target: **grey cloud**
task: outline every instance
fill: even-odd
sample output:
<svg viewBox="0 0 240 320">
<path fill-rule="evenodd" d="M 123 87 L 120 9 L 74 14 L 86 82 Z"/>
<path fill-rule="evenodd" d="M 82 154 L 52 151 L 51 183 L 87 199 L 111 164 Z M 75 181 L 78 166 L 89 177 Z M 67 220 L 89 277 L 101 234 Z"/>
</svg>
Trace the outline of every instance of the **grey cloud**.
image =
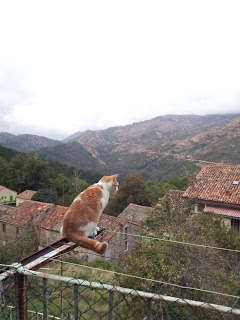
<svg viewBox="0 0 240 320">
<path fill-rule="evenodd" d="M 23 81 L 26 75 L 22 72 L 16 70 L 8 69 L 4 69 L 0 74 L 0 110 L 1 114 L 0 121 L 0 131 L 13 131 L 12 125 L 10 120 L 13 109 L 15 104 L 28 103 L 31 98 L 31 94 L 25 89 L 23 85 Z"/>
</svg>

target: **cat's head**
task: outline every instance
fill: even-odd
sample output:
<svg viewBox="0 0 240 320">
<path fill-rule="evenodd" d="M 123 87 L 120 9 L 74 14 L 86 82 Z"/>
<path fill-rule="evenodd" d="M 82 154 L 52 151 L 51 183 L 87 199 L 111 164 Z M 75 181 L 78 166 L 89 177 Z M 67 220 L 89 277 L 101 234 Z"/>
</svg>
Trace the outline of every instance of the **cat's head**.
<svg viewBox="0 0 240 320">
<path fill-rule="evenodd" d="M 109 176 L 105 176 L 101 178 L 100 182 L 102 185 L 103 183 L 105 187 L 108 188 L 109 192 L 112 193 L 116 193 L 118 191 L 118 187 L 119 183 L 117 181 L 118 174 L 114 174 L 116 175 Z"/>
</svg>

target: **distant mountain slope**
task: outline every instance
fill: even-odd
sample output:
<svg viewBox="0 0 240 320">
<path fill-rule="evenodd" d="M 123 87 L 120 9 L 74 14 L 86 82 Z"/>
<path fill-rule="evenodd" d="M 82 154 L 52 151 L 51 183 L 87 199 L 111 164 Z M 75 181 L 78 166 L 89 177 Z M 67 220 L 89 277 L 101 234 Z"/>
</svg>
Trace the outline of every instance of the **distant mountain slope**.
<svg viewBox="0 0 240 320">
<path fill-rule="evenodd" d="M 148 177 L 156 179 L 168 179 L 178 175 L 197 172 L 202 162 L 197 160 L 202 160 L 240 164 L 240 114 L 231 114 L 227 115 L 209 115 L 205 116 L 189 115 L 181 116 L 175 115 L 161 116 L 154 119 L 121 127 L 115 127 L 99 131 L 87 131 L 75 140 L 82 145 L 95 150 L 106 164 L 109 171 L 119 172 L 125 174 L 131 171 L 135 170 Z"/>
<path fill-rule="evenodd" d="M 99 160 L 82 146 L 75 141 L 74 142 L 70 142 L 66 144 L 60 144 L 53 147 L 45 148 L 38 151 L 38 155 L 42 158 L 48 160 L 56 161 L 62 164 L 65 164 L 69 166 L 72 166 L 85 171 L 101 172 L 104 168 L 105 164 Z"/>
<path fill-rule="evenodd" d="M 215 162 L 221 162 L 231 164 L 240 164 L 240 114 L 224 114 L 203 116 L 193 115 L 176 115 L 160 116 L 153 119 L 124 126 L 114 127 L 104 130 L 78 132 L 66 139 L 72 140 L 65 144 L 54 141 L 57 145 L 45 148 L 39 151 L 39 155 L 48 160 L 52 160 L 84 170 L 88 170 L 108 174 L 120 173 L 123 177 L 127 174 L 133 171 L 137 171 L 145 177 L 155 180 L 166 180 L 183 175 L 197 173 L 206 161 Z M 27 149 L 32 149 L 31 144 L 24 147 Z M 0 135 L 0 145 L 1 144 L 1 133 Z"/>
<path fill-rule="evenodd" d="M 4 146 L 5 147 L 13 149 L 20 152 L 30 152 L 39 150 L 46 147 L 52 147 L 62 143 L 60 141 L 54 140 L 41 136 L 27 134 L 15 135 L 10 134 L 6 133 L 0 133 L 0 145 Z"/>
<path fill-rule="evenodd" d="M 67 137 L 60 142 L 66 143 L 74 140 L 84 133 L 86 131 L 79 131 Z"/>
<path fill-rule="evenodd" d="M 16 136 L 16 135 L 9 133 L 5 132 L 1 132 L 0 135 L 0 144 L 3 143 L 8 140 L 12 138 L 15 138 Z"/>
</svg>

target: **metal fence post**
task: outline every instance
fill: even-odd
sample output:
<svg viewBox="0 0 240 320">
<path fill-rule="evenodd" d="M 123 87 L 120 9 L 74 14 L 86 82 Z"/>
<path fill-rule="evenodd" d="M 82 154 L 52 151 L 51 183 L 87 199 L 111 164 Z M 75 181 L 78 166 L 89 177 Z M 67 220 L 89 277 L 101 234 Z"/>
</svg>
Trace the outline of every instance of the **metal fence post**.
<svg viewBox="0 0 240 320">
<path fill-rule="evenodd" d="M 192 320 L 193 318 L 193 308 L 190 307 L 192 306 L 188 306 L 188 320 Z"/>
<path fill-rule="evenodd" d="M 0 281 L 0 304 L 1 306 L 4 302 L 4 291 L 2 281 Z"/>
<path fill-rule="evenodd" d="M 114 320 L 114 291 L 109 291 L 109 320 Z"/>
<path fill-rule="evenodd" d="M 27 277 L 21 274 L 17 273 L 14 274 L 15 292 L 15 297 L 16 315 L 16 319 L 19 320 L 27 320 Z"/>
<path fill-rule="evenodd" d="M 47 320 L 48 318 L 48 296 L 47 279 L 45 278 L 43 278 L 43 320 Z"/>
<path fill-rule="evenodd" d="M 0 320 L 4 319 L 4 317 L 3 313 L 5 301 L 3 300 L 5 300 L 4 297 L 4 293 L 3 284 L 1 280 L 0 282 Z"/>
<path fill-rule="evenodd" d="M 79 309 L 78 305 L 79 301 L 79 286 L 78 284 L 74 284 L 74 319 L 77 320 L 79 319 Z"/>
<path fill-rule="evenodd" d="M 147 304 L 146 317 L 147 315 L 146 320 L 152 320 L 152 309 L 151 311 L 152 307 L 152 300 L 150 299 L 147 300 Z"/>
</svg>

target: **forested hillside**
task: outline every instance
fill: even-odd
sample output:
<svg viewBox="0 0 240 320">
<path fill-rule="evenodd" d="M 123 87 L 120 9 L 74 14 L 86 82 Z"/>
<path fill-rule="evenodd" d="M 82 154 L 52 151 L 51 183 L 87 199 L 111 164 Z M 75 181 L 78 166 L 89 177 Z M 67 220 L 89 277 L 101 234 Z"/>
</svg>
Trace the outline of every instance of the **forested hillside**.
<svg viewBox="0 0 240 320">
<path fill-rule="evenodd" d="M 19 193 L 27 189 L 38 191 L 38 190 L 45 189 L 50 190 L 55 192 L 58 199 L 58 203 L 62 205 L 69 205 L 76 195 L 90 184 L 94 183 L 100 179 L 101 175 L 95 173 L 79 170 L 75 168 L 60 164 L 56 162 L 43 160 L 38 157 L 39 156 L 23 153 L 19 153 L 13 150 L 4 147 L 0 147 L 0 184 L 16 191 Z"/>
</svg>

